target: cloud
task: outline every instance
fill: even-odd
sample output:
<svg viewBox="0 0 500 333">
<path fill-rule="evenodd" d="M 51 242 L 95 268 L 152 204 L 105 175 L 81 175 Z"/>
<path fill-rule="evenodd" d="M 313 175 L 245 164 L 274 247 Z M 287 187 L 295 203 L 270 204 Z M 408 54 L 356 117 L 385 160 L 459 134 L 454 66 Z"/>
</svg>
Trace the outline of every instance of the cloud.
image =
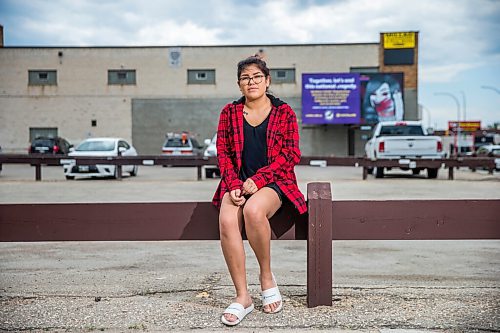
<svg viewBox="0 0 500 333">
<path fill-rule="evenodd" d="M 398 0 L 341 0 L 337 1 L 315 0 L 277 0 L 245 2 L 226 0 L 187 1 L 159 0 L 142 1 L 80 0 L 69 1 L 61 0 L 45 1 L 41 0 L 1 0 L 0 22 L 5 22 L 6 45 L 14 45 L 12 39 L 23 45 L 119 46 L 124 45 L 217 45 L 242 44 L 333 43 L 378 42 L 380 32 L 419 30 L 421 82 L 443 82 L 452 80 L 464 70 L 497 60 L 500 53 L 500 28 L 500 0 L 442 0 L 438 2 L 431 0 L 402 1 Z"/>
<path fill-rule="evenodd" d="M 164 22 L 142 27 L 135 33 L 135 37 L 132 43 L 134 45 L 211 45 L 219 43 L 221 42 L 217 36 L 221 33 L 221 29 L 208 29 L 200 26 L 190 21 L 179 24 L 173 21 L 166 21 Z"/>
<path fill-rule="evenodd" d="M 428 65 L 422 68 L 418 76 L 425 79 L 422 79 L 424 83 L 434 82 L 435 83 L 443 83 L 452 81 L 460 72 L 468 70 L 478 66 L 477 64 L 467 63 L 454 63 L 450 64 L 446 64 Z"/>
</svg>

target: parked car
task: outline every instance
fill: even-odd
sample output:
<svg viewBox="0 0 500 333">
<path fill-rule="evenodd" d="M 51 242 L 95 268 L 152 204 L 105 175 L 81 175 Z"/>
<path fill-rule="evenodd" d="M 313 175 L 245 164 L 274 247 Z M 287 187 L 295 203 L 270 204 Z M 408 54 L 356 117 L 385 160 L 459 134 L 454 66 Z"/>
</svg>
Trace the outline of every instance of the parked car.
<svg viewBox="0 0 500 333">
<path fill-rule="evenodd" d="M 206 143 L 207 147 L 204 152 L 204 157 L 215 157 L 217 156 L 217 152 L 216 143 L 217 137 L 216 133 L 212 139 L 213 140 L 207 139 L 205 141 L 205 145 Z M 220 178 L 220 171 L 217 165 L 209 165 L 211 166 L 206 165 L 208 166 L 205 166 L 205 174 L 206 178 L 212 178 L 215 176 L 219 176 Z"/>
<path fill-rule="evenodd" d="M 118 152 L 120 152 L 122 156 L 138 156 L 137 152 L 135 148 L 125 140 L 120 138 L 91 138 L 83 141 L 73 150 L 68 155 L 69 157 L 86 156 L 92 157 L 96 156 L 118 156 Z M 99 164 L 95 165 L 77 165 L 75 160 L 68 159 L 68 163 L 64 163 L 64 171 L 66 179 L 70 180 L 76 177 L 117 177 L 116 166 L 114 165 Z M 122 172 L 127 172 L 132 176 L 136 176 L 138 172 L 138 165 L 122 165 Z"/>
<path fill-rule="evenodd" d="M 492 145 L 484 145 L 482 146 L 476 151 L 475 156 L 480 157 L 495 157 L 495 169 L 496 171 L 500 171 L 500 145 L 496 145 L 490 144 Z"/>
<path fill-rule="evenodd" d="M 162 155 L 175 156 L 202 156 L 204 147 L 200 145 L 194 137 L 190 136 L 188 132 L 183 132 L 181 133 L 170 133 L 166 135 L 166 139 L 162 147 Z"/>
<path fill-rule="evenodd" d="M 32 141 L 28 150 L 29 154 L 61 154 L 65 155 L 69 153 L 70 150 L 73 146 L 65 139 L 61 137 L 55 136 L 57 137 L 37 137 Z"/>
</svg>

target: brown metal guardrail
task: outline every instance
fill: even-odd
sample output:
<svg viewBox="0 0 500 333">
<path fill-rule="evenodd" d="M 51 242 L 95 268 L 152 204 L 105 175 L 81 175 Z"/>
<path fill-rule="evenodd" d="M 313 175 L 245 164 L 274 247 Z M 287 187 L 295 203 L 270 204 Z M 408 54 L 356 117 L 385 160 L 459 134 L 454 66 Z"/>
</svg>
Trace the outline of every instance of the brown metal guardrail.
<svg viewBox="0 0 500 333">
<path fill-rule="evenodd" d="M 98 164 L 111 165 L 115 165 L 118 167 L 117 176 L 117 180 L 122 178 L 121 166 L 126 165 L 143 165 L 147 166 L 158 165 L 173 167 L 197 167 L 197 176 L 198 180 L 202 180 L 202 167 L 206 165 L 217 165 L 217 161 L 216 157 L 212 157 L 208 158 L 204 157 L 182 156 L 177 157 L 157 155 L 127 156 L 101 157 L 82 157 L 84 156 L 75 157 L 64 155 L 57 155 L 35 154 L 28 155 L 24 154 L 0 154 L 0 164 L 29 164 L 35 167 L 35 179 L 40 182 L 42 178 L 42 166 L 60 166 L 73 159 L 77 165 L 94 165 Z"/>
<path fill-rule="evenodd" d="M 309 307 L 332 304 L 332 240 L 446 240 L 469 239 L 500 239 L 500 200 L 398 200 L 376 201 L 332 201 L 330 183 L 308 183 L 307 188 L 308 213 L 301 215 L 288 203 L 271 219 L 272 238 L 276 240 L 307 240 L 307 302 Z M 219 240 L 218 210 L 209 202 L 167 202 L 163 203 L 67 203 L 45 204 L 0 204 L 0 242 L 70 241 L 142 241 L 175 240 Z"/>
<path fill-rule="evenodd" d="M 22 154 L 0 154 L 0 164 L 4 163 L 21 164 L 32 164 L 35 168 L 35 179 L 39 182 L 42 178 L 42 166 L 47 165 L 51 166 L 64 164 L 65 160 L 75 160 L 76 165 L 91 165 L 100 164 L 117 165 L 118 169 L 117 175 L 117 179 L 121 179 L 122 175 L 121 170 L 121 166 L 126 165 L 160 165 L 174 167 L 197 167 L 197 179 L 202 180 L 202 167 L 208 165 L 217 165 L 217 161 L 216 157 L 209 157 L 177 156 L 179 157 L 156 155 L 126 156 L 104 157 L 70 157 L 63 155 L 56 155 L 34 154 L 30 155 Z M 363 157 L 332 157 L 310 156 L 302 156 L 299 165 L 309 165 L 314 164 L 328 166 L 354 166 L 363 168 L 362 174 L 363 180 L 367 179 L 368 170 L 376 167 L 391 168 L 404 167 L 410 169 L 420 169 L 431 168 L 438 169 L 444 167 L 448 169 L 448 179 L 454 180 L 454 168 L 467 167 L 473 169 L 482 168 L 487 169 L 491 174 L 495 168 L 495 158 L 462 157 L 451 159 L 386 159 L 373 161 Z"/>
</svg>

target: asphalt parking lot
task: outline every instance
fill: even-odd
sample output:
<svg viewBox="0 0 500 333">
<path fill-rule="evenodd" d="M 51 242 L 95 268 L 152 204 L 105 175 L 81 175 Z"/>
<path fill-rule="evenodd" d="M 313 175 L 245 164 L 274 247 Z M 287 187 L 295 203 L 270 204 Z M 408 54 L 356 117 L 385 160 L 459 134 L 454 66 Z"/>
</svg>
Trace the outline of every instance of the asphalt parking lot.
<svg viewBox="0 0 500 333">
<path fill-rule="evenodd" d="M 233 291 L 217 241 L 171 241 L 167 242 L 72 242 L 0 243 L 0 331 L 92 332 L 155 331 L 228 331 L 219 321 L 220 312 L 231 302 Z M 247 243 L 247 260 L 249 287 L 257 308 L 236 330 L 247 332 L 299 332 L 303 331 L 408 333 L 427 332 L 500 332 L 500 240 L 463 240 L 459 241 L 338 241 L 333 243 L 333 307 L 306 307 L 306 241 L 273 241 L 273 268 L 284 297 L 284 311 L 273 317 L 260 312 L 258 266 Z M 220 179 L 196 180 L 196 168 L 141 167 L 138 177 L 125 177 L 121 182 L 112 179 L 66 180 L 60 167 L 43 167 L 43 182 L 34 181 L 34 168 L 24 165 L 4 165 L 0 178 L 0 203 L 83 202 L 209 201 Z M 465 169 L 456 171 L 454 181 L 448 181 L 446 169 L 434 180 L 394 171 L 384 179 L 369 178 L 363 181 L 361 168 L 298 166 L 296 170 L 301 190 L 305 192 L 308 181 L 324 181 L 332 183 L 334 200 L 445 199 L 500 199 L 500 173 L 474 172 Z"/>
<path fill-rule="evenodd" d="M 125 177 L 120 181 L 112 179 L 79 179 L 71 181 L 66 180 L 61 167 L 42 167 L 42 181 L 35 182 L 35 168 L 27 165 L 5 164 L 0 175 L 0 202 L 12 203 L 45 202 L 150 202 L 173 201 L 210 201 L 219 181 L 217 178 L 197 181 L 197 168 L 166 168 L 158 166 L 141 166 L 137 177 Z M 362 168 L 350 167 L 320 167 L 296 166 L 296 172 L 300 188 L 305 194 L 308 182 L 319 181 L 330 182 L 334 200 L 432 199 L 465 199 L 472 198 L 485 199 L 500 198 L 500 173 L 496 172 L 492 175 L 484 171 L 471 172 L 467 169 L 455 170 L 455 180 L 447 180 L 447 170 L 441 169 L 437 179 L 427 179 L 424 172 L 418 176 L 412 176 L 411 172 L 391 171 L 384 179 L 376 179 L 370 175 L 367 180 L 362 180 Z"/>
</svg>

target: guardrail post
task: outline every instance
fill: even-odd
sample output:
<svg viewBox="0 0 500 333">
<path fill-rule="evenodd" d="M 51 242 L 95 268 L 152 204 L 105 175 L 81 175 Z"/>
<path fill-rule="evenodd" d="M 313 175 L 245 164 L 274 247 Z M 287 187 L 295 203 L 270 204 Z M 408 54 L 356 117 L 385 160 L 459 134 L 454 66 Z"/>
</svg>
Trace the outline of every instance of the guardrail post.
<svg viewBox="0 0 500 333">
<path fill-rule="evenodd" d="M 314 307 L 323 305 L 332 306 L 332 200 L 330 183 L 311 183 L 307 185 L 309 218 L 308 223 L 307 250 L 307 301 L 308 307 Z"/>
<path fill-rule="evenodd" d="M 115 164 L 116 172 L 116 180 L 122 180 L 122 167 L 121 163 L 117 163 Z M 122 156 L 121 152 L 118 150 L 117 156 L 120 157 Z"/>
<path fill-rule="evenodd" d="M 197 168 L 197 179 L 198 181 L 202 180 L 202 165 L 198 165 Z"/>
<path fill-rule="evenodd" d="M 42 177 L 42 175 L 41 164 L 39 160 L 38 162 L 35 166 L 35 177 L 36 181 L 41 181 Z"/>
</svg>

